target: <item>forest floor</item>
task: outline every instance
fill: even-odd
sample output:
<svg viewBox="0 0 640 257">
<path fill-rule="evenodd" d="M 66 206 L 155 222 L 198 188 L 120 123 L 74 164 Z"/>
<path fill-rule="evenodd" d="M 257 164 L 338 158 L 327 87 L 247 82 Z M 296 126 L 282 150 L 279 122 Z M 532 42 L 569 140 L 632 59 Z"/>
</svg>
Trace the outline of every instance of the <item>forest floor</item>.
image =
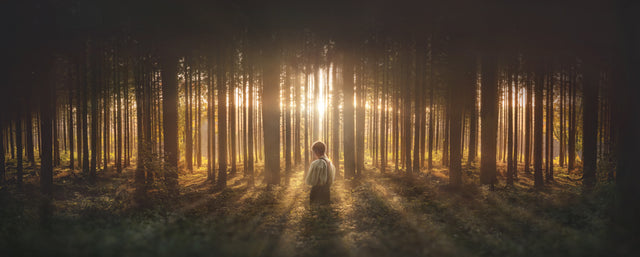
<svg viewBox="0 0 640 257">
<path fill-rule="evenodd" d="M 375 169 L 368 169 L 359 179 L 347 180 L 338 178 L 332 188 L 331 205 L 315 206 L 308 203 L 309 187 L 302 182 L 303 168 L 297 168 L 283 177 L 281 185 L 267 187 L 259 177 L 251 187 L 241 173 L 230 177 L 227 189 L 215 191 L 203 170 L 180 175 L 181 194 L 177 199 L 166 199 L 161 188 L 149 192 L 150 204 L 143 209 L 132 204 L 133 169 L 125 170 L 123 174 L 108 172 L 100 173 L 95 183 L 90 183 L 84 176 L 65 170 L 56 170 L 53 216 L 45 221 L 40 217 L 37 176 L 27 175 L 23 189 L 17 189 L 13 183 L 0 189 L 0 256 L 7 256 L 539 256 L 624 256 L 632 252 L 632 243 L 611 238 L 612 185 L 603 184 L 590 194 L 582 194 L 580 184 L 561 174 L 542 191 L 533 191 L 531 176 L 521 173 L 514 187 L 498 185 L 494 191 L 477 183 L 477 168 L 465 171 L 465 184 L 462 189 L 453 190 L 446 186 L 448 182 L 447 170 L 438 168 L 431 171 L 411 175 L 395 172 L 384 174 Z"/>
</svg>

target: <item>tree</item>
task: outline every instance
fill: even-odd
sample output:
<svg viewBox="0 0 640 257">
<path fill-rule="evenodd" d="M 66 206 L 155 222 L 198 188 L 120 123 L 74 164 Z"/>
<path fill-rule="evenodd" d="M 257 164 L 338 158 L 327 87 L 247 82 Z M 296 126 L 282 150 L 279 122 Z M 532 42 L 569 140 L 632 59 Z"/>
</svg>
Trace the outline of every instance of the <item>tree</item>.
<svg viewBox="0 0 640 257">
<path fill-rule="evenodd" d="M 17 172 L 16 174 L 17 178 L 17 183 L 18 187 L 22 187 L 23 181 L 23 152 L 22 129 L 22 109 L 24 108 L 22 99 L 17 100 L 15 115 L 16 121 L 15 119 L 16 127 L 15 138 L 16 146 Z"/>
<path fill-rule="evenodd" d="M 193 167 L 193 138 L 192 134 L 193 132 L 191 116 L 192 116 L 192 106 L 191 99 L 193 69 L 190 65 L 189 59 L 185 58 L 184 64 L 185 80 L 184 86 L 185 98 L 185 111 L 184 115 L 185 125 L 185 158 L 186 166 L 187 170 L 192 171 Z"/>
<path fill-rule="evenodd" d="M 162 70 L 161 77 L 162 75 L 163 121 L 164 147 L 165 160 L 164 161 L 164 179 L 170 195 L 174 196 L 178 194 L 178 105 L 178 96 L 177 67 L 178 63 L 176 57 L 166 53 L 161 59 Z"/>
<path fill-rule="evenodd" d="M 27 158 L 27 160 L 30 164 L 31 167 L 35 168 L 34 144 L 33 141 L 33 121 L 32 112 L 30 108 L 27 108 L 27 110 L 25 113 L 25 130 L 26 134 L 25 136 L 26 146 L 25 150 Z M 27 100 L 27 106 L 32 106 L 32 102 L 31 104 L 29 100 Z M 32 98 L 31 97 L 27 97 L 27 99 L 28 99 Z"/>
<path fill-rule="evenodd" d="M 52 113 L 54 109 L 51 102 L 52 95 L 50 83 L 44 74 L 38 74 L 38 82 L 41 83 L 40 102 L 40 115 L 41 137 L 41 157 L 40 178 L 41 190 L 46 199 L 51 199 L 53 190 L 53 161 L 52 150 L 53 146 L 52 123 L 53 117 Z M 46 67 L 45 63 L 40 65 L 42 65 Z"/>
<path fill-rule="evenodd" d="M 586 190 L 590 190 L 595 186 L 596 182 L 597 154 L 597 140 L 598 110 L 598 83 L 599 73 L 592 59 L 587 59 L 584 63 L 584 70 L 583 74 L 584 78 L 583 91 L 584 96 L 583 101 L 584 106 L 583 113 L 583 179 L 584 179 L 583 183 Z"/>
<path fill-rule="evenodd" d="M 356 162 L 355 158 L 354 125 L 354 108 L 353 104 L 354 94 L 354 67 L 352 54 L 347 49 L 343 55 L 343 98 L 343 124 L 344 166 L 345 178 L 353 178 L 355 175 Z"/>
<path fill-rule="evenodd" d="M 98 92 L 100 83 L 99 78 L 99 68 L 100 58 L 98 58 L 98 54 L 101 48 L 97 46 L 98 42 L 94 42 L 94 45 L 92 49 L 91 64 L 91 121 L 91 133 L 90 137 L 91 149 L 91 160 L 90 166 L 89 175 L 92 179 L 96 177 L 98 150 L 98 133 L 99 127 L 98 106 L 99 92 Z"/>
<path fill-rule="evenodd" d="M 542 97 L 543 99 L 544 77 L 542 65 L 543 64 L 539 64 L 535 73 L 535 97 L 534 128 L 534 187 L 541 190 L 544 185 L 542 170 L 542 134 L 543 114 L 542 112 L 543 108 L 543 104 Z"/>
<path fill-rule="evenodd" d="M 0 112 L 0 185 L 4 184 L 4 183 L 6 179 L 5 154 L 5 143 L 7 142 L 4 142 L 6 131 L 4 128 L 4 116 L 2 112 Z M 4 107 L 3 103 L 0 107 Z"/>
<path fill-rule="evenodd" d="M 497 114 L 498 102 L 496 70 L 497 68 L 496 57 L 491 54 L 486 54 L 482 59 L 481 103 L 481 156 L 480 179 L 481 183 L 494 185 L 497 181 L 496 162 L 496 157 L 498 116 Z"/>
<path fill-rule="evenodd" d="M 420 171 L 421 165 L 421 158 L 420 153 L 421 151 L 420 146 L 424 136 L 422 133 L 423 121 L 425 115 L 424 111 L 422 97 L 423 99 L 423 89 L 425 85 L 424 80 L 424 71 L 425 47 L 422 41 L 419 41 L 416 47 L 416 58 L 414 88 L 415 88 L 414 97 L 414 112 L 415 116 L 414 129 L 413 166 L 413 171 L 417 173 Z"/>
<path fill-rule="evenodd" d="M 513 185 L 514 179 L 514 140 L 513 111 L 513 84 L 511 71 L 512 70 L 508 69 L 507 74 L 507 96 L 508 94 L 506 106 L 508 110 L 507 115 L 507 149 L 507 185 Z"/>
<path fill-rule="evenodd" d="M 570 83 L 570 88 L 571 94 L 569 102 L 569 120 L 568 157 L 568 170 L 571 171 L 575 168 L 576 150 L 576 131 L 577 133 L 576 124 L 576 97 L 577 85 L 576 87 L 577 73 L 573 70 L 569 73 L 571 74 Z"/>
<path fill-rule="evenodd" d="M 227 90 L 225 70 L 223 66 L 224 58 L 221 53 L 218 58 L 217 72 L 218 84 L 217 82 L 218 96 L 218 162 L 219 166 L 218 171 L 218 178 L 216 184 L 218 188 L 225 188 L 227 180 L 227 123 L 226 125 L 227 117 Z"/>
<path fill-rule="evenodd" d="M 358 66 L 358 71 L 356 89 L 355 93 L 356 105 L 355 111 L 356 121 L 356 128 L 355 132 L 356 138 L 356 148 L 355 152 L 356 158 L 356 176 L 361 177 L 364 170 L 364 159 L 365 149 L 364 145 L 365 129 L 365 115 L 366 95 L 366 91 L 364 85 L 366 80 L 366 76 L 364 67 L 364 63 L 361 62 Z"/>
<path fill-rule="evenodd" d="M 247 122 L 248 132 L 248 141 L 247 145 L 248 149 L 248 154 L 247 165 L 246 169 L 250 179 L 250 184 L 253 185 L 254 181 L 254 153 L 253 149 L 254 145 L 254 113 L 255 109 L 254 104 L 254 90 L 253 79 L 254 81 L 253 72 L 253 66 L 249 67 L 248 78 L 249 82 L 248 91 L 249 98 L 248 101 L 248 117 Z M 299 153 L 295 155 L 299 158 Z"/>
<path fill-rule="evenodd" d="M 531 156 L 531 129 L 533 118 L 532 114 L 533 104 L 532 105 L 533 99 L 533 87 L 528 73 L 525 83 L 526 83 L 526 93 L 525 116 L 525 140 L 524 163 L 524 172 L 528 175 L 530 172 Z"/>
<path fill-rule="evenodd" d="M 335 81 L 337 81 L 336 74 L 337 67 L 334 62 L 333 70 L 333 74 L 334 84 L 331 94 L 332 94 L 331 99 L 332 112 L 331 117 L 332 117 L 331 126 L 331 148 L 330 152 L 332 153 L 332 162 L 334 165 L 336 170 L 336 174 L 339 174 L 340 166 L 340 129 L 340 111 L 339 107 L 340 99 L 340 94 L 342 87 L 338 85 Z M 296 157 L 298 154 L 296 151 Z"/>
<path fill-rule="evenodd" d="M 548 181 L 553 181 L 553 162 L 554 154 L 553 156 L 554 148 L 554 140 L 553 133 L 554 127 L 553 122 L 554 116 L 553 101 L 554 103 L 553 95 L 553 91 L 554 81 L 553 72 L 548 72 L 547 93 L 547 99 L 546 104 L 547 110 L 546 123 L 547 121 L 546 128 L 546 151 L 546 178 L 544 178 Z"/>
<path fill-rule="evenodd" d="M 73 171 L 75 167 L 74 158 L 74 145 L 73 112 L 73 92 L 74 84 L 78 81 L 72 78 L 72 74 L 79 75 L 76 73 L 72 73 L 73 69 L 69 69 L 69 76 L 71 81 L 69 81 L 68 94 L 68 125 L 67 125 L 69 141 L 69 168 Z M 118 110 L 121 104 L 117 104 Z M 120 95 L 118 93 L 118 99 L 120 99 Z"/>
<path fill-rule="evenodd" d="M 477 95 L 477 72 L 473 69 L 472 77 L 469 86 L 470 99 L 469 108 L 469 136 L 468 159 L 468 165 L 470 165 L 476 160 L 477 152 L 477 136 L 478 132 L 477 130 L 478 124 Z M 474 61 L 473 63 L 474 67 L 476 66 Z"/>
<path fill-rule="evenodd" d="M 456 53 L 450 53 L 451 59 L 449 74 L 450 88 L 451 92 L 460 92 L 461 96 L 457 97 L 450 96 L 448 99 L 450 102 L 449 107 L 450 105 L 450 144 L 449 169 L 450 185 L 455 188 L 462 186 L 462 168 L 461 164 L 462 160 L 462 129 L 463 109 L 464 89 L 469 87 L 466 84 L 471 82 L 470 77 L 472 77 L 471 70 L 472 63 L 466 55 L 461 50 Z"/>
<path fill-rule="evenodd" d="M 279 91 L 280 87 L 280 59 L 278 55 L 278 51 L 275 40 L 272 39 L 267 42 L 267 47 L 263 54 L 263 95 L 263 104 L 262 115 L 264 139 L 265 167 L 265 174 L 269 185 L 280 184 L 280 138 L 279 131 L 280 109 Z"/>
</svg>

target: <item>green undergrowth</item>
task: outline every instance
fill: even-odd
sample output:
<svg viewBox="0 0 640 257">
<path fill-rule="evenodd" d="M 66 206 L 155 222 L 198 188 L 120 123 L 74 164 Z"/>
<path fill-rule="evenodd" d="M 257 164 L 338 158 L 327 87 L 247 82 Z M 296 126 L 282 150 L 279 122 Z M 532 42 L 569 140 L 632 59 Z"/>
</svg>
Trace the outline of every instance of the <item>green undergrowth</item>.
<svg viewBox="0 0 640 257">
<path fill-rule="evenodd" d="M 0 256 L 633 256 L 633 246 L 617 237 L 611 229 L 615 186 L 604 182 L 591 192 L 584 193 L 580 184 L 561 173 L 541 191 L 532 190 L 531 175 L 521 173 L 513 185 L 497 184 L 494 190 L 478 184 L 477 167 L 465 169 L 463 186 L 459 188 L 448 187 L 447 169 L 438 168 L 409 175 L 398 171 L 381 174 L 377 169 L 368 169 L 361 178 L 350 180 L 338 179 L 332 188 L 332 204 L 327 206 L 309 205 L 308 200 L 309 187 L 302 183 L 300 168 L 283 178 L 281 185 L 265 186 L 258 175 L 254 187 L 240 174 L 230 177 L 227 189 L 219 190 L 199 171 L 181 174 L 181 195 L 170 199 L 164 194 L 160 182 L 150 188 L 147 203 L 143 206 L 133 204 L 132 171 L 127 169 L 123 174 L 101 173 L 94 183 L 82 175 L 62 170 L 56 172 L 54 198 L 51 217 L 42 215 L 42 206 L 35 177 L 28 178 L 21 190 L 10 184 L 0 189 Z"/>
</svg>

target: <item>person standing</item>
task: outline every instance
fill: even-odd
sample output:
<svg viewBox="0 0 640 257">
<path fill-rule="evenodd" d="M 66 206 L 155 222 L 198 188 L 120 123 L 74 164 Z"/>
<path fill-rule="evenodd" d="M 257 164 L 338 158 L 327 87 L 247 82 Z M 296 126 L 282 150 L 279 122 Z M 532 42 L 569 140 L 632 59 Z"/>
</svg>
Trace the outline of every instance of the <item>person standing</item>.
<svg viewBox="0 0 640 257">
<path fill-rule="evenodd" d="M 331 162 L 325 154 L 326 150 L 326 145 L 320 141 L 315 141 L 312 146 L 312 150 L 316 159 L 311 163 L 308 171 L 305 175 L 305 180 L 306 184 L 311 185 L 310 198 L 310 203 L 315 204 L 330 204 L 330 188 L 335 178 L 335 168 Z"/>
</svg>

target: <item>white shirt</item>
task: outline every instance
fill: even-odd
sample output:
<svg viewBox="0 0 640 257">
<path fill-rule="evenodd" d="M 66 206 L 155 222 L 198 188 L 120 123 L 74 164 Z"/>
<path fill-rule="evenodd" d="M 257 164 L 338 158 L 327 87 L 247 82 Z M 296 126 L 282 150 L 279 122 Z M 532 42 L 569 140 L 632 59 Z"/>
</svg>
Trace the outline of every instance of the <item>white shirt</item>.
<svg viewBox="0 0 640 257">
<path fill-rule="evenodd" d="M 323 185 L 327 183 L 332 183 L 335 179 L 335 168 L 332 164 L 330 160 L 324 155 L 318 159 L 312 162 L 308 171 L 305 176 L 305 182 L 309 185 Z"/>
</svg>

